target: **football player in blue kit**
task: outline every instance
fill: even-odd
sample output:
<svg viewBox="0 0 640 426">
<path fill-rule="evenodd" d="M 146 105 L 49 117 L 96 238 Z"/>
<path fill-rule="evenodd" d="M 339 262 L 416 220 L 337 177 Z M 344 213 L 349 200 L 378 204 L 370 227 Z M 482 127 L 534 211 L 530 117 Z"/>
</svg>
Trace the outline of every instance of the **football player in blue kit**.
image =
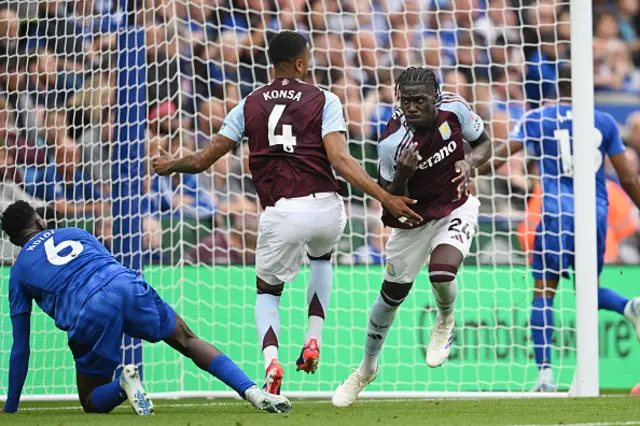
<svg viewBox="0 0 640 426">
<path fill-rule="evenodd" d="M 561 277 L 567 278 L 569 269 L 574 267 L 574 256 L 575 252 L 573 150 L 576 144 L 596 144 L 596 203 L 597 225 L 597 246 L 598 274 L 603 270 L 608 210 L 608 198 L 603 159 L 608 156 L 617 174 L 620 184 L 636 206 L 640 207 L 640 186 L 637 176 L 628 164 L 615 120 L 608 114 L 594 110 L 593 140 L 577 141 L 573 139 L 573 117 L 571 103 L 571 70 L 567 65 L 560 70 L 558 88 L 561 101 L 532 110 L 525 114 L 510 135 L 510 143 L 501 145 L 495 150 L 493 160 L 478 168 L 478 173 L 483 174 L 504 164 L 507 156 L 525 148 L 537 160 L 543 195 L 542 219 L 536 231 L 532 266 L 535 285 L 530 319 L 535 358 L 539 369 L 538 380 L 532 391 L 537 392 L 551 392 L 556 390 L 551 364 L 551 348 L 553 329 L 553 300 Z M 640 298 L 629 299 L 608 288 L 600 287 L 598 293 L 598 308 L 613 311 L 625 316 L 633 324 L 640 340 Z"/>
<path fill-rule="evenodd" d="M 81 405 L 86 413 L 107 413 L 128 399 L 138 415 L 153 415 L 153 404 L 143 389 L 137 367 L 133 365 L 125 366 L 120 378 L 113 380 L 113 374 L 121 359 L 121 341 L 124 334 L 151 342 L 163 341 L 191 360 L 201 369 L 218 378 L 258 409 L 274 412 L 289 412 L 292 406 L 285 397 L 269 394 L 258 388 L 234 362 L 211 344 L 198 338 L 175 312 L 138 273 L 123 266 L 88 232 L 75 228 L 47 229 L 46 223 L 27 202 L 17 201 L 9 206 L 0 217 L 0 224 L 12 243 L 22 248 L 10 272 L 9 292 L 10 312 L 13 330 L 13 343 L 10 358 L 8 394 L 3 414 L 16 412 L 28 370 L 30 350 L 30 318 L 33 301 L 54 320 L 57 328 L 67 332 L 76 367 L 77 386 Z"/>
</svg>

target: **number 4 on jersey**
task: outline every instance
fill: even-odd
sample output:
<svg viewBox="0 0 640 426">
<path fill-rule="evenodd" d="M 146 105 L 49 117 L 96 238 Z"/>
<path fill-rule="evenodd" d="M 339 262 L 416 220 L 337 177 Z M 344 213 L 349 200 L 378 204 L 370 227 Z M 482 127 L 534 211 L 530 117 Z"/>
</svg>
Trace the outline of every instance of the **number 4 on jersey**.
<svg viewBox="0 0 640 426">
<path fill-rule="evenodd" d="M 268 123 L 268 138 L 270 146 L 282 145 L 285 152 L 293 153 L 294 149 L 293 148 L 296 144 L 296 138 L 292 133 L 292 125 L 282 124 L 282 135 L 276 135 L 275 131 L 279 121 L 287 105 L 278 104 L 280 105 L 275 105 L 269 116 Z"/>
</svg>

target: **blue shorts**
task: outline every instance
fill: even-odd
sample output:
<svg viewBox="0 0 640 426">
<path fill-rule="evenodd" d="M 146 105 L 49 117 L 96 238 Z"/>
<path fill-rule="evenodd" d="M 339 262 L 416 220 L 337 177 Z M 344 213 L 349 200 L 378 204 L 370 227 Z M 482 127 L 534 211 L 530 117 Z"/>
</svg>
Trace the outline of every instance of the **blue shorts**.
<svg viewBox="0 0 640 426">
<path fill-rule="evenodd" d="M 157 294 L 155 290 L 138 275 L 133 273 L 124 273 L 116 277 L 87 300 L 81 310 L 75 325 L 68 330 L 69 346 L 73 354 L 77 371 L 88 375 L 111 376 L 123 358 L 121 348 L 123 333 L 135 338 L 139 338 L 151 342 L 156 342 L 168 338 L 174 331 L 176 320 L 175 311 Z"/>
<path fill-rule="evenodd" d="M 559 215 L 545 215 L 537 228 L 534 246 L 533 263 L 533 279 L 543 279 L 558 280 L 562 277 L 569 278 L 569 269 L 574 267 L 575 256 L 574 219 L 573 214 L 563 214 Z M 607 225 L 607 215 L 600 212 L 597 216 L 597 250 L 598 274 L 603 270 Z"/>
</svg>

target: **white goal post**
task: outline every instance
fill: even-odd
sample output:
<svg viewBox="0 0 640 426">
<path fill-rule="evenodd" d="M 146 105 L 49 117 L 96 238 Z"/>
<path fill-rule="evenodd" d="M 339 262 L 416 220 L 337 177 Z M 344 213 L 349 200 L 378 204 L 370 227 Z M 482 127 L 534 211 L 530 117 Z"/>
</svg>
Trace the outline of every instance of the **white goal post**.
<svg viewBox="0 0 640 426">
<path fill-rule="evenodd" d="M 598 305 L 598 284 L 596 248 L 596 209 L 595 178 L 596 170 L 593 159 L 597 149 L 594 143 L 575 144 L 574 157 L 575 229 L 580 231 L 575 234 L 576 260 L 575 276 L 576 286 L 577 348 L 577 366 L 574 381 L 575 387 L 571 393 L 581 397 L 598 396 L 600 391 L 599 384 Z M 571 16 L 572 90 L 573 134 L 574 140 L 589 141 L 593 138 L 594 120 L 593 62 L 592 6 L 590 2 L 581 2 L 577 0 L 571 0 Z"/>
<path fill-rule="evenodd" d="M 161 147 L 176 153 L 202 148 L 220 128 L 223 118 L 247 93 L 270 80 L 265 45 L 277 29 L 294 29 L 308 38 L 313 51 L 308 81 L 336 94 L 342 102 L 349 129 L 349 150 L 374 177 L 377 171 L 376 139 L 396 106 L 393 78 L 407 66 L 427 66 L 435 70 L 443 89 L 461 94 L 485 122 L 492 139 L 504 143 L 519 118 L 544 101 L 555 101 L 551 80 L 539 69 L 550 64 L 556 73 L 562 61 L 572 62 L 574 139 L 589 140 L 594 123 L 592 5 L 578 0 L 128 0 L 80 1 L 63 7 L 55 2 L 14 2 L 0 7 L 0 196 L 0 210 L 16 199 L 27 199 L 63 226 L 84 227 L 121 255 L 167 300 L 201 338 L 215 343 L 260 384 L 264 376 L 262 356 L 253 320 L 255 297 L 254 258 L 260 208 L 249 175 L 246 146 L 241 146 L 203 175 L 159 178 L 149 171 L 149 160 Z M 372 398 L 508 398 L 598 396 L 599 364 L 593 146 L 577 143 L 572 165 L 575 172 L 576 249 L 575 288 L 565 279 L 554 301 L 556 323 L 552 354 L 559 393 L 529 394 L 537 375 L 529 322 L 533 287 L 527 242 L 533 231 L 527 208 L 539 176 L 525 166 L 527 156 L 516 156 L 493 175 L 477 178 L 476 185 L 482 205 L 480 223 L 470 255 L 459 273 L 460 291 L 456 308 L 457 330 L 451 357 L 441 369 L 427 369 L 423 354 L 436 316 L 427 271 L 420 273 L 389 334 L 381 358 L 380 375 L 362 396 Z M 379 219 L 381 207 L 343 183 L 349 220 L 344 237 L 334 253 L 334 286 L 323 339 L 321 367 L 313 377 L 294 372 L 306 326 L 306 266 L 281 299 L 280 357 L 286 372 L 283 395 L 325 399 L 361 360 L 369 309 L 379 291 L 384 272 L 384 245 L 389 234 Z M 23 400 L 76 400 L 75 371 L 66 336 L 34 305 L 30 370 Z M 205 374 L 163 344 L 152 345 L 126 341 L 125 356 L 142 365 L 147 391 L 159 398 L 235 397 L 223 384 Z M 0 306 L 0 401 L 6 394 L 11 341 L 11 322 L 5 289 Z M 2 288 L 6 289 L 15 250 L 3 235 L 0 245 Z"/>
</svg>

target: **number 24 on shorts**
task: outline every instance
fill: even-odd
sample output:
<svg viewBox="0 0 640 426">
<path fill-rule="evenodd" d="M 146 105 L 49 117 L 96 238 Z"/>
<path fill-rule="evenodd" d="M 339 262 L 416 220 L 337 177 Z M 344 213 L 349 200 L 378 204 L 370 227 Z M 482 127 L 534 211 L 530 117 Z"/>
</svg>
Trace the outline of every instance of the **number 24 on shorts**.
<svg viewBox="0 0 640 426">
<path fill-rule="evenodd" d="M 470 227 L 469 223 L 463 223 L 462 219 L 458 218 L 454 218 L 449 222 L 448 232 L 454 232 L 462 236 L 462 235 L 466 236 L 467 241 L 471 238 L 471 234 L 469 228 Z M 459 227 L 462 225 L 462 228 Z"/>
</svg>

